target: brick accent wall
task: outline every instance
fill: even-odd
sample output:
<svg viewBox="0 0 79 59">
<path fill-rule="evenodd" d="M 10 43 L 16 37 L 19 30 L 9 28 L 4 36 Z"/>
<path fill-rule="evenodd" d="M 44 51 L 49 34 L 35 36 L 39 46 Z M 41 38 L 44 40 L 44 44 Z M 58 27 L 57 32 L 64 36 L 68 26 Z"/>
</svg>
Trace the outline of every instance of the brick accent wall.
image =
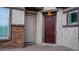
<svg viewBox="0 0 79 59">
<path fill-rule="evenodd" d="M 9 41 L 5 41 L 1 42 L 0 40 L 0 48 L 11 48 L 9 47 L 14 48 L 19 48 L 24 47 L 24 26 L 14 26 L 14 24 L 11 28 L 11 37 Z"/>
<path fill-rule="evenodd" d="M 12 46 L 15 47 L 24 47 L 24 27 L 21 26 L 17 27 L 19 26 L 14 27 L 16 26 L 12 26 Z"/>
</svg>

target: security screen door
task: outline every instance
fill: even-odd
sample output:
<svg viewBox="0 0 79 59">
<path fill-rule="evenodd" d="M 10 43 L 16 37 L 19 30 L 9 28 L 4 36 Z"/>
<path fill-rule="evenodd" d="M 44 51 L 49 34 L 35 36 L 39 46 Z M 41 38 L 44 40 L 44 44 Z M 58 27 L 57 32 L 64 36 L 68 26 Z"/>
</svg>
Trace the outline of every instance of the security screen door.
<svg viewBox="0 0 79 59">
<path fill-rule="evenodd" d="M 35 15 L 26 15 L 26 17 L 25 24 L 26 22 L 25 27 L 26 27 L 25 32 L 25 42 L 32 43 L 36 42 L 35 41 L 35 17 L 36 19 Z"/>
</svg>

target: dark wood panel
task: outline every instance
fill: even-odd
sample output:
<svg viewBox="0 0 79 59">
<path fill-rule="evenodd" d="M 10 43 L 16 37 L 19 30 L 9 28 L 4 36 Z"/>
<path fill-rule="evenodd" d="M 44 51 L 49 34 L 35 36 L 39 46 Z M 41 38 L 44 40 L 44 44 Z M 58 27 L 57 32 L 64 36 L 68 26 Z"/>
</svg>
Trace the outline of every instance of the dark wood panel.
<svg viewBox="0 0 79 59">
<path fill-rule="evenodd" d="M 51 16 L 44 15 L 46 16 L 44 16 L 45 22 L 45 43 L 55 43 L 55 28 L 56 20 L 56 16 L 55 15 Z"/>
</svg>

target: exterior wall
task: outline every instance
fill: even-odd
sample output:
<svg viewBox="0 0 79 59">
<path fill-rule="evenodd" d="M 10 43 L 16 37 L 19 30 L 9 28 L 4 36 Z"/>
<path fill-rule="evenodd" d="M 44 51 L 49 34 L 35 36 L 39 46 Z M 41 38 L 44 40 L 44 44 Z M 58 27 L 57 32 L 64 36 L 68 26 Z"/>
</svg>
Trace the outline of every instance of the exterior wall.
<svg viewBox="0 0 79 59">
<path fill-rule="evenodd" d="M 12 26 L 12 47 L 16 47 L 14 48 L 19 47 L 24 47 L 24 27 L 22 26 L 18 27 L 20 26 Z"/>
<path fill-rule="evenodd" d="M 12 15 L 13 15 L 12 18 L 12 24 L 19 25 L 24 25 L 24 11 L 18 10 L 13 9 L 12 12 L 13 12 Z"/>
<path fill-rule="evenodd" d="M 56 43 L 59 45 L 63 45 L 62 43 L 63 39 L 63 35 L 62 37 L 63 33 L 63 31 L 62 24 L 63 26 L 62 22 L 63 24 L 62 17 L 63 15 L 62 11 L 64 10 L 60 9 L 57 13 L 57 18 L 56 22 L 57 20 L 56 25 L 56 32 L 57 30 L 56 37 Z"/>
<path fill-rule="evenodd" d="M 12 26 L 13 24 L 12 29 L 12 46 L 15 47 L 24 47 L 24 24 L 25 12 L 21 10 L 17 10 L 13 9 L 12 12 Z"/>
<path fill-rule="evenodd" d="M 37 44 L 41 44 L 42 42 L 42 31 L 43 25 L 42 27 L 43 21 L 42 14 L 43 13 L 39 12 L 37 14 L 37 20 L 36 24 L 37 22 L 36 27 L 36 42 Z"/>
<path fill-rule="evenodd" d="M 11 40 L 5 41 L 0 41 L 0 48 L 4 48 L 13 47 L 24 47 L 24 14 L 25 16 L 24 11 L 16 10 L 17 9 L 12 9 L 11 14 L 11 19 L 9 20 L 13 21 L 11 23 L 11 37 L 9 39 Z"/>
<path fill-rule="evenodd" d="M 57 13 L 57 44 L 61 45 L 75 49 L 78 49 L 78 27 L 64 27 L 62 26 L 67 24 L 66 23 L 67 17 L 65 12 L 63 15 L 63 11 L 64 10 L 60 9 L 59 10 Z"/>
<path fill-rule="evenodd" d="M 70 28 L 64 28 L 63 31 L 63 45 L 64 45 L 71 48 L 76 49 L 78 49 L 78 28 L 77 27 L 74 27 Z"/>
</svg>

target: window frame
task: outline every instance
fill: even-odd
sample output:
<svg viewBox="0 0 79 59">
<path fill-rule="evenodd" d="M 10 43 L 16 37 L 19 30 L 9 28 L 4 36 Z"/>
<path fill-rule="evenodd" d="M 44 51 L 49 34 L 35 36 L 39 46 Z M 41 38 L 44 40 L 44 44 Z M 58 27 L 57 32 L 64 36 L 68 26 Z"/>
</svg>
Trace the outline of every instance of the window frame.
<svg viewBox="0 0 79 59">
<path fill-rule="evenodd" d="M 71 10 L 73 11 L 69 11 L 67 14 L 67 21 L 68 25 L 78 25 L 78 10 Z M 70 17 L 72 13 L 73 13 L 76 12 L 77 14 L 77 22 L 72 23 L 72 21 L 70 24 L 71 19 L 70 21 L 71 18 Z"/>
<path fill-rule="evenodd" d="M 7 41 L 11 40 L 11 25 L 12 13 L 12 9 L 7 7 L 0 7 L 1 8 L 5 8 L 9 9 L 9 33 L 8 37 L 5 37 L 1 38 L 0 36 L 0 41 Z"/>
</svg>

